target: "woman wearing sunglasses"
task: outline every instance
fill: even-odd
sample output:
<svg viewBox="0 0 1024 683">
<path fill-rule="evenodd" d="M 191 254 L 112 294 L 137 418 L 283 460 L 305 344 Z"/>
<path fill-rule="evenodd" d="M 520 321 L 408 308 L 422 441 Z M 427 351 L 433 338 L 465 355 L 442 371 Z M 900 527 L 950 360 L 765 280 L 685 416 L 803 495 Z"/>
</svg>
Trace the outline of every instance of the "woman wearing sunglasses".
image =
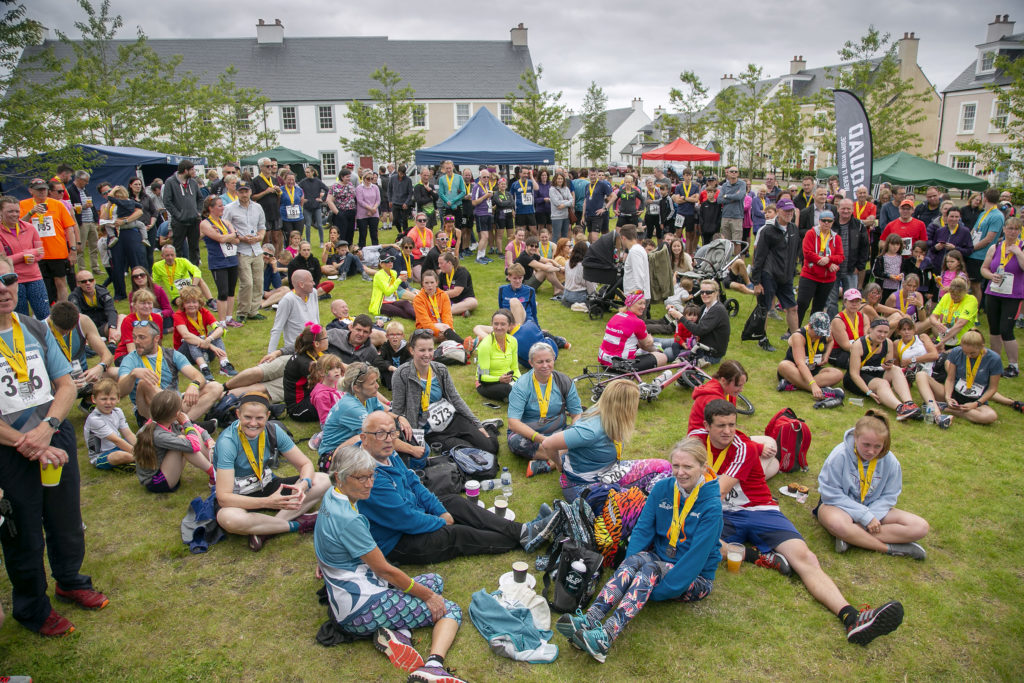
<svg viewBox="0 0 1024 683">
<path fill-rule="evenodd" d="M 144 289 L 148 290 L 154 294 L 156 302 L 154 308 L 163 318 L 163 332 L 166 333 L 172 330 L 172 320 L 174 313 L 169 299 L 166 290 L 155 283 L 149 273 L 143 267 L 134 267 L 131 273 L 131 290 L 128 298 L 134 297 L 135 292 Z"/>
</svg>

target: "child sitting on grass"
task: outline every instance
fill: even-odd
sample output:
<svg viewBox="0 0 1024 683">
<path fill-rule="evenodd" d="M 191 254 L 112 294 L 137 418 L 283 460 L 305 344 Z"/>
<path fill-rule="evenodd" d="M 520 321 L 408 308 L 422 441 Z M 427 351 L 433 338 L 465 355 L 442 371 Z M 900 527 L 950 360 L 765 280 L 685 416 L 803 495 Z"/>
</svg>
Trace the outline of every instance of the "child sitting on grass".
<svg viewBox="0 0 1024 683">
<path fill-rule="evenodd" d="M 116 406 L 120 399 L 116 380 L 109 378 L 103 378 L 93 387 L 92 400 L 95 406 L 86 419 L 84 426 L 84 434 L 89 453 L 89 460 L 96 467 L 103 470 L 120 469 L 135 471 L 133 449 L 136 442 L 136 437 L 129 427 L 122 409 Z"/>
<path fill-rule="evenodd" d="M 134 450 L 137 475 L 141 484 L 149 491 L 155 493 L 167 493 L 177 491 L 184 466 L 186 461 L 208 474 L 210 484 L 215 485 L 215 471 L 209 459 L 214 443 L 208 432 L 193 424 L 182 410 L 182 400 L 177 391 L 163 390 L 155 395 L 150 404 L 151 419 L 139 431 Z"/>
</svg>

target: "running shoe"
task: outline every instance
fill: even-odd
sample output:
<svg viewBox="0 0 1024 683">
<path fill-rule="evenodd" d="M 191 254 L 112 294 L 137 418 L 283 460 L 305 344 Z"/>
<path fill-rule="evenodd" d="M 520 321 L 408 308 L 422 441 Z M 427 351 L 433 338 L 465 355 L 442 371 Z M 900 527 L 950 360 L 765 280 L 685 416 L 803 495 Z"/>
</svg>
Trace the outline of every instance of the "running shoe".
<svg viewBox="0 0 1024 683">
<path fill-rule="evenodd" d="M 576 647 L 578 647 L 574 641 L 574 637 L 577 632 L 586 630 L 600 626 L 600 623 L 590 617 L 589 614 L 581 609 L 577 609 L 575 614 L 566 613 L 561 616 L 556 623 L 556 630 L 561 634 L 572 644 Z"/>
<path fill-rule="evenodd" d="M 528 478 L 533 476 L 550 472 L 552 468 L 548 462 L 543 460 L 531 460 L 527 466 L 526 475 Z"/>
<path fill-rule="evenodd" d="M 767 352 L 775 352 L 778 350 L 770 342 L 768 337 L 766 336 L 761 338 L 758 342 L 758 346 L 763 350 Z"/>
<path fill-rule="evenodd" d="M 370 275 L 364 271 L 361 275 L 362 276 L 362 280 L 368 282 L 372 282 L 374 277 Z"/>
<path fill-rule="evenodd" d="M 313 533 L 318 515 L 316 512 L 303 514 L 296 519 L 299 523 L 298 533 L 303 534 Z"/>
<path fill-rule="evenodd" d="M 897 413 L 897 421 L 901 422 L 921 415 L 921 410 L 914 402 L 908 401 L 898 406 L 896 411 Z"/>
<path fill-rule="evenodd" d="M 844 540 L 836 536 L 835 541 L 835 551 L 840 554 L 847 552 L 849 548 L 849 544 Z"/>
<path fill-rule="evenodd" d="M 597 627 L 577 632 L 574 636 L 573 642 L 586 651 L 598 662 L 604 663 L 611 644 L 607 634 L 603 626 L 597 626 Z"/>
<path fill-rule="evenodd" d="M 485 427 L 492 426 L 496 432 L 500 430 L 504 425 L 502 418 L 492 418 L 481 422 L 481 425 Z"/>
<path fill-rule="evenodd" d="M 1012 365 L 1008 365 L 1003 372 L 1003 377 L 1010 378 L 1014 378 L 1019 376 L 1019 371 L 1017 366 Z"/>
<path fill-rule="evenodd" d="M 793 572 L 787 559 L 779 553 L 773 551 L 767 553 L 761 554 L 755 562 L 756 566 L 775 570 L 784 576 L 788 576 Z"/>
<path fill-rule="evenodd" d="M 778 383 L 776 388 L 777 392 L 789 391 L 793 391 L 796 389 L 795 385 L 784 379 L 780 379 Z"/>
<path fill-rule="evenodd" d="M 888 544 L 888 550 L 886 554 L 899 557 L 909 557 L 918 560 L 925 560 L 927 555 L 925 549 L 917 543 L 912 542 L 908 543 L 898 543 Z"/>
<path fill-rule="evenodd" d="M 247 319 L 261 321 L 268 319 L 266 317 L 260 313 L 256 313 L 251 315 L 249 315 Z"/>
<path fill-rule="evenodd" d="M 792 334 L 791 332 L 787 332 L 780 336 L 780 340 L 786 342 L 784 341 L 788 341 L 788 340 Z"/>
<path fill-rule="evenodd" d="M 66 618 L 61 615 L 55 610 L 51 610 L 49 615 L 40 628 L 38 632 L 41 635 L 47 637 L 60 637 L 68 635 L 75 631 L 74 625 Z"/>
<path fill-rule="evenodd" d="M 199 369 L 206 382 L 214 382 L 215 379 L 209 365 L 205 365 Z"/>
<path fill-rule="evenodd" d="M 487 265 L 493 262 L 493 260 L 485 256 L 481 257 L 478 256 L 475 260 L 476 263 L 482 265 Z"/>
<path fill-rule="evenodd" d="M 953 416 L 944 414 L 936 416 L 935 423 L 939 428 L 944 429 L 948 429 L 951 425 L 953 420 Z"/>
<path fill-rule="evenodd" d="M 245 324 L 233 318 L 226 320 L 225 325 L 228 327 L 235 328 L 239 328 L 244 326 Z"/>
<path fill-rule="evenodd" d="M 890 601 L 875 609 L 865 608 L 860 611 L 854 624 L 847 627 L 847 641 L 859 645 L 866 645 L 879 636 L 885 635 L 897 629 L 902 622 L 904 614 L 903 606 L 897 601 Z"/>
<path fill-rule="evenodd" d="M 455 675 L 452 671 L 448 670 L 441 666 L 433 665 L 424 665 L 412 672 L 408 678 L 406 683 L 469 683 Z"/>
<path fill-rule="evenodd" d="M 576 302 L 578 303 L 574 303 L 570 306 L 570 310 L 577 312 L 581 312 L 586 313 L 590 310 L 586 303 L 580 302 Z"/>
<path fill-rule="evenodd" d="M 91 588 L 87 589 L 65 590 L 61 589 L 58 584 L 55 590 L 56 596 L 63 601 L 68 602 L 73 602 L 86 609 L 97 610 L 104 608 L 109 604 L 109 599 L 103 594 Z"/>
<path fill-rule="evenodd" d="M 414 648 L 410 637 L 401 632 L 384 627 L 380 627 L 375 633 L 373 643 L 375 648 L 386 656 L 395 667 L 411 673 L 422 667 L 424 663 L 422 656 Z"/>
<path fill-rule="evenodd" d="M 466 355 L 466 364 L 472 363 L 472 355 L 478 341 L 475 336 L 470 335 L 464 338 L 463 345 Z"/>
<path fill-rule="evenodd" d="M 258 552 L 262 549 L 266 541 L 271 536 L 265 535 L 250 534 L 248 540 L 248 546 L 251 551 Z"/>
<path fill-rule="evenodd" d="M 221 373 L 228 377 L 232 377 L 237 375 L 238 373 L 232 364 L 228 361 L 221 363 Z"/>
</svg>

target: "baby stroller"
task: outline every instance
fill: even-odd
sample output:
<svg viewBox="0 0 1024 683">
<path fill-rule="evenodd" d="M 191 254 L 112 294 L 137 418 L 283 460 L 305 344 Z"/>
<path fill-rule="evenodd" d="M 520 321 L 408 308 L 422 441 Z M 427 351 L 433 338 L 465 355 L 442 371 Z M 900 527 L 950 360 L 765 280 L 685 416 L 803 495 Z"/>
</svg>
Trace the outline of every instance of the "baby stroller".
<svg viewBox="0 0 1024 683">
<path fill-rule="evenodd" d="M 616 310 L 624 305 L 625 296 L 623 290 L 623 262 L 617 261 L 614 267 L 605 269 L 585 268 L 584 276 L 587 281 L 599 284 L 594 293 L 588 295 L 586 303 L 589 319 L 594 320 L 602 318 L 609 311 Z"/>
<path fill-rule="evenodd" d="M 733 241 L 722 238 L 714 240 L 698 249 L 693 256 L 693 270 L 682 275 L 693 279 L 695 285 L 705 279 L 713 279 L 718 283 L 720 300 L 726 308 L 730 317 L 735 317 L 739 310 L 739 302 L 734 298 L 727 298 L 726 293 L 727 288 L 724 282 L 730 274 L 730 267 L 735 261 L 744 259 L 749 247 L 748 243 L 740 241 Z M 740 254 L 734 254 L 734 245 L 740 245 Z"/>
</svg>

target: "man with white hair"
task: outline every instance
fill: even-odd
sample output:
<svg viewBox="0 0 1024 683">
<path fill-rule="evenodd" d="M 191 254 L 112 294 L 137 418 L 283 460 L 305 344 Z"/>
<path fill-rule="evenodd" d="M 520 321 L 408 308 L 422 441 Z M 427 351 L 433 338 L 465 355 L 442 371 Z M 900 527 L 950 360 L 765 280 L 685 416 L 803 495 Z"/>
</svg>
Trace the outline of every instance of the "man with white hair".
<svg viewBox="0 0 1024 683">
<path fill-rule="evenodd" d="M 263 157 L 258 160 L 260 171 L 252 181 L 252 200 L 256 201 L 264 210 L 266 230 L 264 242 L 274 244 L 276 255 L 280 257 L 283 246 L 283 238 L 281 230 L 280 203 L 281 187 L 275 184 L 278 166 L 277 161 L 267 157 Z"/>
<path fill-rule="evenodd" d="M 275 317 L 268 346 L 268 353 L 275 351 L 281 340 L 286 347 L 291 346 L 307 322 L 320 323 L 318 298 L 314 293 L 315 285 L 312 275 L 308 270 L 298 269 L 293 272 L 290 281 L 293 289 L 280 300 Z"/>
</svg>

